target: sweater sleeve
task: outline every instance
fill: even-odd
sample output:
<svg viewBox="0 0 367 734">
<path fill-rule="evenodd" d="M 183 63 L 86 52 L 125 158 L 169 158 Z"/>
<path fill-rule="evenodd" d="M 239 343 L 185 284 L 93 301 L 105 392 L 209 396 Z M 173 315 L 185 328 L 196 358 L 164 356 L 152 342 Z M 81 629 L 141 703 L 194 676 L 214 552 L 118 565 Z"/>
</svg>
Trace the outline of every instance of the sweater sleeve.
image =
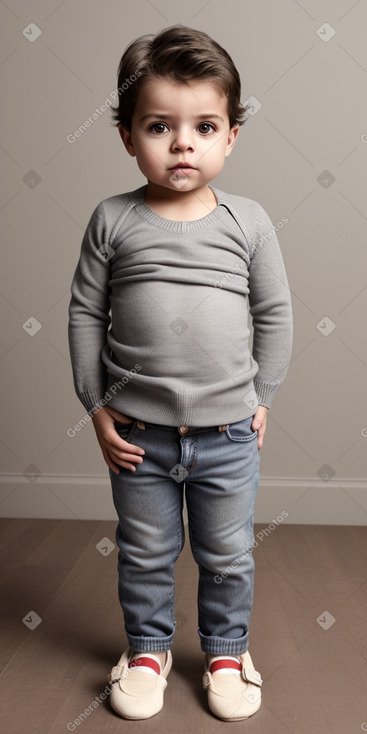
<svg viewBox="0 0 367 734">
<path fill-rule="evenodd" d="M 111 321 L 110 314 L 109 282 L 110 276 L 110 265 L 107 248 L 100 249 L 107 241 L 106 222 L 103 201 L 95 209 L 91 216 L 82 241 L 80 255 L 71 286 L 71 299 L 69 308 L 68 336 L 75 392 L 90 415 L 105 394 L 107 382 L 107 371 L 101 359 L 101 353 L 107 342 L 107 332 Z M 103 249 L 107 254 L 103 255 Z"/>
<path fill-rule="evenodd" d="M 251 245 L 249 277 L 249 300 L 253 326 L 253 357 L 258 365 L 258 371 L 254 379 L 254 385 L 259 404 L 270 408 L 276 391 L 285 378 L 290 363 L 293 334 L 293 321 L 290 291 L 284 264 L 277 236 L 269 216 L 259 203 L 254 239 Z"/>
</svg>

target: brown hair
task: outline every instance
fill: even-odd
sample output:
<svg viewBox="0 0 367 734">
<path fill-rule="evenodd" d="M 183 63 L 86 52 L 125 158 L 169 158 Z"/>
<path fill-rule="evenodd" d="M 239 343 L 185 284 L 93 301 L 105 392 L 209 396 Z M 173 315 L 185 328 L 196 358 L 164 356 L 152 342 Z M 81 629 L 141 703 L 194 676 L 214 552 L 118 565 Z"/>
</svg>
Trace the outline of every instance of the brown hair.
<svg viewBox="0 0 367 734">
<path fill-rule="evenodd" d="M 239 74 L 231 58 L 225 49 L 204 32 L 179 24 L 161 30 L 156 36 L 151 34 L 140 36 L 127 47 L 120 61 L 118 72 L 118 103 L 116 107 L 111 107 L 114 126 L 122 125 L 131 131 L 131 123 L 140 88 L 143 82 L 150 78 L 166 78 L 184 84 L 192 80 L 213 81 L 228 98 L 228 114 L 230 127 L 236 124 L 242 125 L 246 120 L 245 116 L 248 108 L 240 103 L 241 83 Z"/>
</svg>

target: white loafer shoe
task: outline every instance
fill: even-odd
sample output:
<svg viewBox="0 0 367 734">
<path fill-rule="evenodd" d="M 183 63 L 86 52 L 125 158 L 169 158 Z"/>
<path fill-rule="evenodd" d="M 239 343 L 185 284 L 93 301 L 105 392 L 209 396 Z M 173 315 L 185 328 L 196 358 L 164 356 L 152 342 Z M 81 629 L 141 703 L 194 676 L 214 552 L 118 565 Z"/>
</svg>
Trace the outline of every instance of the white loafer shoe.
<svg viewBox="0 0 367 734">
<path fill-rule="evenodd" d="M 261 705 L 261 690 L 262 680 L 260 674 L 254 668 L 249 652 L 248 651 L 238 656 L 223 655 L 215 657 L 209 666 L 207 655 L 205 661 L 205 672 L 203 678 L 203 687 L 207 691 L 209 708 L 217 717 L 225 721 L 236 721 L 246 719 L 258 711 Z"/>
<path fill-rule="evenodd" d="M 112 708 L 121 716 L 127 719 L 145 719 L 154 716 L 162 709 L 164 701 L 164 692 L 167 686 L 167 677 L 172 665 L 172 657 L 170 649 L 166 654 L 166 663 L 162 668 L 158 657 L 151 653 L 137 653 L 129 646 L 122 655 L 117 665 L 113 667 L 108 677 L 111 689 L 110 700 Z"/>
</svg>

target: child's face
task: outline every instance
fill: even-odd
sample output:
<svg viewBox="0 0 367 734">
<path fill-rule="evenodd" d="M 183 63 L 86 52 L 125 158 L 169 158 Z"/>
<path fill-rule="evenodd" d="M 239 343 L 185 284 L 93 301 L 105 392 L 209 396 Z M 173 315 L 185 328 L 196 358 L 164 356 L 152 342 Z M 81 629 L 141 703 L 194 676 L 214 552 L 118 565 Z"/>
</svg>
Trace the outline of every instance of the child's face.
<svg viewBox="0 0 367 734">
<path fill-rule="evenodd" d="M 131 156 L 136 156 L 138 165 L 148 182 L 173 191 L 188 192 L 204 186 L 221 172 L 226 157 L 230 155 L 239 131 L 238 124 L 230 128 L 227 107 L 227 99 L 212 82 L 194 81 L 185 86 L 166 79 L 152 79 L 142 84 L 132 119 L 131 133 L 120 125 L 119 132 L 126 148 Z M 175 173 L 174 167 L 183 162 L 192 164 L 192 168 L 183 173 Z"/>
</svg>

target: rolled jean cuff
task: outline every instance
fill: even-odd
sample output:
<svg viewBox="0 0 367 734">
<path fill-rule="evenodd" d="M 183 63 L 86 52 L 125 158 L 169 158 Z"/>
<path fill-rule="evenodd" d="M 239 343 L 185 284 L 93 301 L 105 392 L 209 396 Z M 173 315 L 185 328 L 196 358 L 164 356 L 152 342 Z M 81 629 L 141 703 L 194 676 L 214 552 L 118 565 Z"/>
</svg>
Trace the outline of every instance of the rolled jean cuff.
<svg viewBox="0 0 367 734">
<path fill-rule="evenodd" d="M 249 632 L 240 638 L 227 638 L 212 636 L 206 636 L 201 633 L 200 629 L 197 630 L 201 641 L 201 650 L 211 655 L 240 655 L 247 651 L 249 640 Z"/>
<path fill-rule="evenodd" d="M 134 648 L 137 652 L 145 652 L 149 653 L 160 652 L 164 652 L 170 650 L 172 645 L 174 634 L 174 630 L 171 635 L 167 637 L 133 636 L 126 632 L 126 635 L 130 646 Z"/>
</svg>

